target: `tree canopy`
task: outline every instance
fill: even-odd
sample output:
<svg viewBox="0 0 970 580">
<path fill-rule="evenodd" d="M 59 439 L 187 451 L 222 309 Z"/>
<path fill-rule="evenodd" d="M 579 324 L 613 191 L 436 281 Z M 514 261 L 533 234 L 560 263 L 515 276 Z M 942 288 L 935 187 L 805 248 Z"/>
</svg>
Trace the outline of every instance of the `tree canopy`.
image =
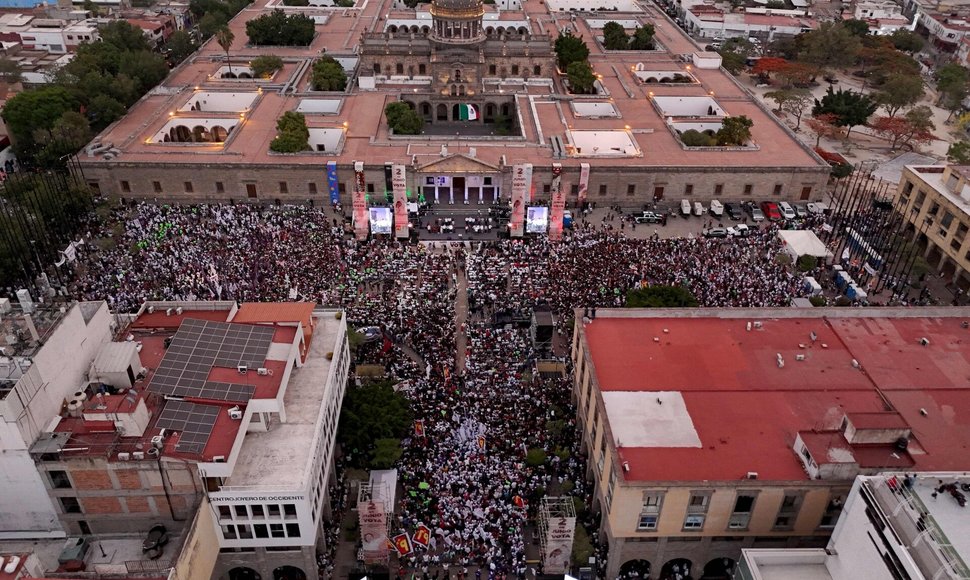
<svg viewBox="0 0 970 580">
<path fill-rule="evenodd" d="M 287 110 L 277 121 L 277 135 L 270 144 L 270 150 L 279 153 L 294 153 L 309 150 L 309 130 L 306 125 L 305 116 L 301 113 Z"/>
<path fill-rule="evenodd" d="M 722 121 L 722 126 L 717 132 L 715 136 L 718 146 L 743 146 L 751 139 L 751 128 L 753 125 L 753 121 L 745 115 L 725 117 Z"/>
<path fill-rule="evenodd" d="M 782 90 L 765 93 L 765 97 L 773 100 L 777 103 L 779 110 L 789 114 L 796 118 L 796 130 L 800 128 L 801 120 L 805 110 L 809 105 L 813 103 L 814 98 L 809 90 L 805 89 L 785 89 Z"/>
<path fill-rule="evenodd" d="M 958 164 L 965 165 L 970 164 L 970 142 L 965 140 L 962 140 L 951 143 L 947 151 L 947 158 L 951 161 Z"/>
<path fill-rule="evenodd" d="M 873 95 L 877 103 L 884 108 L 889 117 L 894 117 L 900 109 L 914 104 L 922 98 L 925 93 L 923 82 L 919 75 L 905 74 L 892 74 L 879 86 L 879 90 Z"/>
<path fill-rule="evenodd" d="M 20 93 L 9 99 L 4 107 L 2 115 L 8 130 L 13 138 L 17 151 L 32 155 L 38 147 L 34 139 L 35 131 L 52 129 L 56 121 L 66 113 L 79 110 L 79 103 L 65 87 L 56 85 L 50 85 Z"/>
<path fill-rule="evenodd" d="M 878 117 L 869 125 L 876 133 L 890 142 L 890 146 L 893 151 L 898 147 L 921 143 L 927 143 L 935 139 L 932 132 L 935 128 L 932 118 L 932 110 L 925 106 L 919 106 L 911 109 L 904 115 L 900 117 L 886 116 Z"/>
<path fill-rule="evenodd" d="M 957 63 L 948 63 L 938 68 L 934 74 L 939 98 L 938 104 L 952 112 L 962 107 L 963 100 L 967 98 L 970 85 L 970 71 Z"/>
<path fill-rule="evenodd" d="M 897 29 L 888 37 L 895 48 L 901 51 L 912 54 L 919 52 L 923 47 L 925 43 L 924 39 L 917 33 L 904 29 Z"/>
<path fill-rule="evenodd" d="M 834 115 L 834 125 L 847 128 L 846 137 L 854 126 L 865 124 L 878 107 L 877 103 L 869 96 L 852 91 L 840 90 L 836 91 L 830 86 L 821 100 L 816 99 L 812 113 L 815 117 L 825 113 Z"/>
<path fill-rule="evenodd" d="M 816 29 L 801 35 L 799 60 L 814 67 L 819 74 L 829 69 L 848 66 L 854 63 L 857 55 L 862 46 L 861 39 L 841 23 L 822 21 Z"/>
<path fill-rule="evenodd" d="M 686 288 L 679 286 L 655 285 L 644 288 L 627 291 L 626 297 L 626 307 L 633 308 L 664 308 L 695 307 L 699 305 L 698 301 Z"/>
<path fill-rule="evenodd" d="M 363 460 L 372 461 L 377 457 L 386 459 L 388 452 L 394 455 L 394 442 L 385 441 L 378 445 L 378 440 L 400 440 L 412 425 L 412 413 L 406 398 L 402 395 L 394 391 L 391 382 L 384 381 L 359 387 L 349 387 L 342 405 L 337 438 L 343 446 L 345 451 L 351 454 L 352 463 L 359 467 L 367 466 Z"/>
<path fill-rule="evenodd" d="M 295 14 L 289 15 L 279 8 L 246 22 L 246 29 L 251 44 L 262 46 L 307 46 L 312 42 L 315 32 L 314 20 L 304 14 Z"/>
<path fill-rule="evenodd" d="M 262 78 L 267 79 L 271 78 L 274 73 L 283 67 L 283 62 L 280 57 L 273 55 L 261 55 L 252 60 L 249 65 L 255 78 Z"/>
<path fill-rule="evenodd" d="M 655 33 L 655 27 L 651 24 L 647 24 L 643 26 L 637 26 L 632 35 L 628 35 L 623 26 L 613 20 L 604 25 L 603 31 L 604 39 L 604 47 L 608 50 L 653 50 L 655 47 L 654 39 Z"/>
<path fill-rule="evenodd" d="M 345 71 L 338 61 L 328 55 L 324 55 L 315 61 L 313 67 L 311 81 L 314 90 L 323 91 L 341 91 L 345 90 L 347 82 L 347 77 Z"/>
<path fill-rule="evenodd" d="M 574 36 L 571 32 L 567 31 L 560 34 L 555 43 L 555 50 L 559 69 L 565 71 L 572 62 L 582 62 L 588 59 L 590 52 L 582 38 Z"/>
<path fill-rule="evenodd" d="M 566 69 L 567 77 L 569 81 L 570 89 L 574 94 L 591 94 L 595 92 L 595 84 L 596 78 L 590 65 L 587 61 L 578 61 L 570 64 Z"/>
<path fill-rule="evenodd" d="M 406 103 L 398 101 L 390 103 L 385 107 L 385 114 L 389 127 L 398 135 L 409 135 L 420 134 L 424 122 L 423 118 Z"/>
</svg>

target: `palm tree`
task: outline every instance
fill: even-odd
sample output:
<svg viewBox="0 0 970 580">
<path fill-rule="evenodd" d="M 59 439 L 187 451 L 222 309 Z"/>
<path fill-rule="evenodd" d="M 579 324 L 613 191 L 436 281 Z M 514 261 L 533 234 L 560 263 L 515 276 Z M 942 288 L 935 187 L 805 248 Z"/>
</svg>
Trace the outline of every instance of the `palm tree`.
<svg viewBox="0 0 970 580">
<path fill-rule="evenodd" d="M 230 50 L 234 41 L 234 34 L 228 26 L 224 26 L 217 30 L 215 34 L 217 42 L 226 52 L 229 69 L 229 73 L 232 74 L 230 55 Z"/>
</svg>

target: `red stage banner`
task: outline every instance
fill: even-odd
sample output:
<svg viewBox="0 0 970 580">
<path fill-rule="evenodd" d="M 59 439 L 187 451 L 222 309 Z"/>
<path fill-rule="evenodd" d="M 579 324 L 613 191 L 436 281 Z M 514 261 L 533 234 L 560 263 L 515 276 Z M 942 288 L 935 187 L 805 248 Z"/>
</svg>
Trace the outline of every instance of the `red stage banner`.
<svg viewBox="0 0 970 580">
<path fill-rule="evenodd" d="M 353 224 L 357 240 L 362 241 L 367 238 L 369 231 L 369 220 L 366 197 L 366 188 L 364 176 L 364 162 L 355 162 L 354 167 L 353 216 Z"/>
</svg>

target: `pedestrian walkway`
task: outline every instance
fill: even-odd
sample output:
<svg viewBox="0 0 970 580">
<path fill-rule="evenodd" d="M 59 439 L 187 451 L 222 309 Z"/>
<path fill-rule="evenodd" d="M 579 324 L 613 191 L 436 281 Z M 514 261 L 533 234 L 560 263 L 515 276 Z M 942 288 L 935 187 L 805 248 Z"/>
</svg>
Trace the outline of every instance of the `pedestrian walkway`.
<svg viewBox="0 0 970 580">
<path fill-rule="evenodd" d="M 459 375 L 464 373 L 468 337 L 466 333 L 468 314 L 468 282 L 466 270 L 463 268 L 459 268 L 457 276 L 457 281 L 455 311 L 456 337 L 456 371 Z"/>
</svg>

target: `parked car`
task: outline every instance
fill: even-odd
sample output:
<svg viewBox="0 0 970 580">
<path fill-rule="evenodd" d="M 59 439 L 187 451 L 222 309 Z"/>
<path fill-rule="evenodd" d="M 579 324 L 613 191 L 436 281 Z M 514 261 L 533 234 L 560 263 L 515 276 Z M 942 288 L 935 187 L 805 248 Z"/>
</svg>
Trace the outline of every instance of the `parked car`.
<svg viewBox="0 0 970 580">
<path fill-rule="evenodd" d="M 707 238 L 725 238 L 729 235 L 727 229 L 723 228 L 711 228 L 703 231 L 703 236 Z"/>
<path fill-rule="evenodd" d="M 692 208 L 691 203 L 685 199 L 681 201 L 681 214 L 685 217 L 690 216 Z"/>
<path fill-rule="evenodd" d="M 718 200 L 712 200 L 709 209 L 710 213 L 715 217 L 719 217 L 723 216 L 724 212 L 724 205 Z"/>
<path fill-rule="evenodd" d="M 663 221 L 663 216 L 657 213 L 650 211 L 644 211 L 639 215 L 635 216 L 636 223 L 659 223 Z"/>
<path fill-rule="evenodd" d="M 693 208 L 695 212 L 693 212 L 695 216 L 702 216 L 704 213 L 704 207 L 702 203 L 700 202 L 694 202 Z"/>
<path fill-rule="evenodd" d="M 789 203 L 785 202 L 781 202 L 777 204 L 782 217 L 786 220 L 793 219 L 796 217 L 796 213 L 793 207 Z"/>
<path fill-rule="evenodd" d="M 737 225 L 727 228 L 727 237 L 749 237 L 751 230 L 746 224 L 737 224 Z"/>
<path fill-rule="evenodd" d="M 791 204 L 798 218 L 804 218 L 808 216 L 808 211 L 804 204 Z"/>
<path fill-rule="evenodd" d="M 819 202 L 813 202 L 807 204 L 807 211 L 811 214 L 821 214 L 825 213 L 828 207 L 825 203 Z"/>
<path fill-rule="evenodd" d="M 767 219 L 771 221 L 781 221 L 782 215 L 777 204 L 773 202 L 761 202 L 761 209 Z"/>
<path fill-rule="evenodd" d="M 736 220 L 741 220 L 744 214 L 742 205 L 737 203 L 727 203 L 724 207 L 727 214 L 731 219 Z"/>
<path fill-rule="evenodd" d="M 756 205 L 752 203 L 747 206 L 747 210 L 749 215 L 754 222 L 760 222 L 765 220 L 765 216 L 761 209 Z"/>
</svg>

